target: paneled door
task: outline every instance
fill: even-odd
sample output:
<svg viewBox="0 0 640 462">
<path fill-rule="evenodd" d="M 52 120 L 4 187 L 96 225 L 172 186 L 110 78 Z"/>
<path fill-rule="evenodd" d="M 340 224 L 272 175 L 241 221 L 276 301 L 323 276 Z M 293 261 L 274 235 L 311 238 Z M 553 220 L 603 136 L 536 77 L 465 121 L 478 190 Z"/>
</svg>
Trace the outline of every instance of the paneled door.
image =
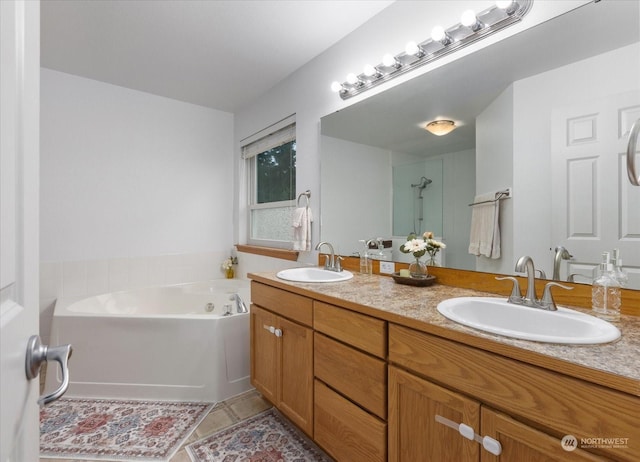
<svg viewBox="0 0 640 462">
<path fill-rule="evenodd" d="M 30 462 L 39 460 L 38 380 L 28 380 L 25 371 L 27 344 L 31 335 L 38 333 L 38 293 L 39 265 L 38 244 L 39 238 L 38 223 L 39 99 L 39 2 L 19 0 L 1 0 L 0 6 L 0 257 L 0 462 Z"/>
<path fill-rule="evenodd" d="M 629 276 L 629 284 L 640 288 L 640 188 L 632 187 L 627 177 L 625 156 L 628 134 L 635 120 L 640 118 L 640 91 L 632 91 L 569 106 L 554 108 L 552 112 L 551 142 L 552 198 L 552 244 L 565 246 L 574 257 L 568 264 L 567 269 L 561 273 L 562 279 L 573 273 L 581 275 L 576 277 L 576 282 L 588 282 L 596 276 L 602 252 L 618 248 Z"/>
</svg>

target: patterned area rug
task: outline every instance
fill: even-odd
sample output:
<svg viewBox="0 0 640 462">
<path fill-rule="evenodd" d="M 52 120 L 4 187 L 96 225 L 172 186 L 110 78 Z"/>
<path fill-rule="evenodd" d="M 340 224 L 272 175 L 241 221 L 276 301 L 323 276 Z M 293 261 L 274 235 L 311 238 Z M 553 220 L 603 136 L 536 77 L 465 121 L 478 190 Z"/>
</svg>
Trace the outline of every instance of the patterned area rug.
<svg viewBox="0 0 640 462">
<path fill-rule="evenodd" d="M 210 436 L 191 444 L 186 447 L 187 451 L 193 462 L 328 462 L 333 461 L 329 457 L 273 408 L 218 432 Z"/>
<path fill-rule="evenodd" d="M 145 401 L 129 401 L 82 399 L 61 399 L 41 409 L 40 414 L 40 456 L 44 458 L 58 458 L 83 460 L 122 461 L 168 461 L 212 408 L 214 404 L 206 403 L 192 403 Z"/>
</svg>

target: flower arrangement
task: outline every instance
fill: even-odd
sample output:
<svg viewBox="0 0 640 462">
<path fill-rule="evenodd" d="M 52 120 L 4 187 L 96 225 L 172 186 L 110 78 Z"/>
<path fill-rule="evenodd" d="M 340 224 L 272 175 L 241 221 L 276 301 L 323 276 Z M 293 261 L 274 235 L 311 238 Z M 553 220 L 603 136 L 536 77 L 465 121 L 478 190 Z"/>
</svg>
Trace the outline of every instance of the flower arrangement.
<svg viewBox="0 0 640 462">
<path fill-rule="evenodd" d="M 221 268 L 226 271 L 227 270 L 232 269 L 233 265 L 237 264 L 238 262 L 236 257 L 229 257 L 222 262 Z"/>
<path fill-rule="evenodd" d="M 428 253 L 432 259 L 433 259 L 439 250 L 446 248 L 445 244 L 434 239 L 433 232 L 425 232 L 420 239 L 415 235 L 417 234 L 411 233 L 407 238 L 407 242 L 400 246 L 400 251 L 404 253 L 412 253 L 415 258 L 417 259 Z"/>
<path fill-rule="evenodd" d="M 233 265 L 236 265 L 238 262 L 237 257 L 229 257 L 222 262 L 221 268 L 225 273 L 226 278 L 231 279 L 234 277 L 235 273 L 234 268 L 233 270 Z"/>
</svg>

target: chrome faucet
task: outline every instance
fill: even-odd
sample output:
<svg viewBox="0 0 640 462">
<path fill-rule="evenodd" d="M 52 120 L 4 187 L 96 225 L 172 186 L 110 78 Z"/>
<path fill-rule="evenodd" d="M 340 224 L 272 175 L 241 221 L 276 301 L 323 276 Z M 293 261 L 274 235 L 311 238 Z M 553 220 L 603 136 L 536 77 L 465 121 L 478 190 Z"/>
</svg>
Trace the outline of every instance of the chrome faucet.
<svg viewBox="0 0 640 462">
<path fill-rule="evenodd" d="M 342 271 L 341 262 L 344 259 L 340 256 L 335 257 L 334 247 L 328 242 L 324 241 L 316 244 L 315 250 L 318 250 L 324 245 L 328 246 L 330 250 L 330 255 L 325 256 L 325 262 L 324 269 L 331 271 L 340 272 Z"/>
<path fill-rule="evenodd" d="M 573 257 L 564 246 L 557 246 L 555 249 L 553 275 L 552 280 L 560 280 L 560 268 L 562 260 L 568 260 Z"/>
<path fill-rule="evenodd" d="M 573 288 L 553 282 L 548 282 L 545 286 L 542 299 L 537 298 L 535 287 L 535 276 L 536 272 L 533 261 L 530 256 L 521 256 L 517 262 L 515 268 L 515 272 L 526 272 L 527 276 L 527 291 L 524 297 L 521 294 L 517 278 L 509 277 L 495 278 L 499 280 L 511 280 L 514 284 L 511 294 L 508 299 L 509 302 L 520 305 L 553 311 L 558 310 L 552 295 L 551 288 L 557 286 L 569 290 Z"/>
<path fill-rule="evenodd" d="M 235 293 L 233 297 L 234 297 L 236 303 L 236 307 L 237 313 L 248 313 L 248 310 L 246 305 L 238 293 Z"/>
</svg>

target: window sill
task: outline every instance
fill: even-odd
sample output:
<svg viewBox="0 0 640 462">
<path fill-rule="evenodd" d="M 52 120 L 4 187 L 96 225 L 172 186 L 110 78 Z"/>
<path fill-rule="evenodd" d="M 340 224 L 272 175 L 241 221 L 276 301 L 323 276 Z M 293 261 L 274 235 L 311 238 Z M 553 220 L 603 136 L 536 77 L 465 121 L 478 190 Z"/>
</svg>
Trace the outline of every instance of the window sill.
<svg viewBox="0 0 640 462">
<path fill-rule="evenodd" d="M 236 244 L 236 247 L 239 252 L 241 252 L 259 255 L 286 260 L 293 261 L 297 261 L 299 255 L 299 251 L 290 250 L 274 248 L 270 247 L 265 247 L 250 245 L 246 245 Z"/>
</svg>

